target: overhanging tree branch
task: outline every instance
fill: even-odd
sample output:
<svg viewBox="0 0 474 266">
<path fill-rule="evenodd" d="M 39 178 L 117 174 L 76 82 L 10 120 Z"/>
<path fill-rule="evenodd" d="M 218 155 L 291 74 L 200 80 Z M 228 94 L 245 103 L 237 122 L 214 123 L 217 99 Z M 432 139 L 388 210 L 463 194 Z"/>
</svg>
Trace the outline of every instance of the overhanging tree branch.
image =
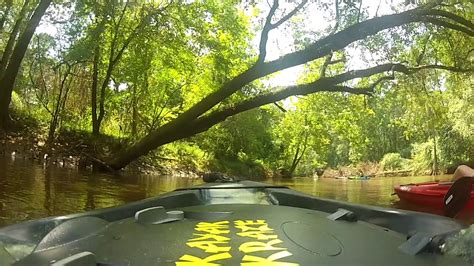
<svg viewBox="0 0 474 266">
<path fill-rule="evenodd" d="M 435 6 L 433 3 L 425 6 L 410 10 L 397 14 L 383 16 L 370 19 L 351 26 L 334 34 L 317 41 L 302 50 L 290 53 L 272 61 L 254 65 L 247 70 L 225 84 L 219 89 L 206 97 L 189 109 L 180 115 L 180 117 L 170 123 L 176 124 L 187 123 L 201 115 L 248 83 L 272 73 L 291 67 L 309 62 L 327 55 L 333 51 L 341 49 L 354 42 L 375 34 L 383 30 L 415 22 L 421 22 L 427 15 L 428 17 L 426 8 Z"/>
<path fill-rule="evenodd" d="M 215 111 L 210 114 L 197 119 L 181 134 L 177 135 L 178 139 L 184 138 L 207 130 L 214 125 L 223 121 L 229 117 L 261 106 L 279 101 L 289 97 L 298 95 L 302 96 L 320 92 L 340 92 L 358 95 L 363 95 L 372 96 L 375 88 L 385 81 L 394 80 L 393 72 L 399 72 L 406 74 L 412 74 L 425 69 L 440 69 L 458 72 L 467 72 L 472 70 L 458 68 L 449 66 L 437 65 L 428 65 L 416 67 L 410 67 L 400 64 L 386 64 L 377 67 L 347 72 L 336 77 L 350 77 L 354 78 L 367 77 L 385 72 L 392 72 L 390 75 L 380 77 L 374 82 L 368 86 L 360 88 L 355 88 L 333 83 L 336 82 L 342 82 L 347 80 L 328 78 L 322 78 L 316 81 L 310 83 L 286 87 L 277 91 L 256 96 L 231 107 L 221 110 Z M 170 137 L 169 142 L 176 140 Z"/>
<path fill-rule="evenodd" d="M 233 107 L 219 111 L 216 111 L 200 118 L 190 125 L 190 130 L 185 132 L 190 136 L 207 130 L 214 125 L 223 121 L 227 118 L 245 111 L 277 101 L 282 100 L 290 96 L 299 95 L 306 95 L 319 92 L 341 92 L 364 95 L 370 95 L 373 93 L 367 89 L 350 88 L 352 87 L 337 85 L 326 85 L 327 82 L 322 81 L 312 83 L 288 87 L 289 88 L 282 89 L 276 92 L 260 95 L 239 104 Z"/>
<path fill-rule="evenodd" d="M 282 100 L 290 96 L 302 95 L 306 95 L 319 92 L 340 92 L 361 95 L 365 95 L 372 96 L 374 88 L 384 81 L 393 79 L 393 76 L 384 76 L 379 79 L 368 87 L 360 88 L 354 88 L 342 85 L 330 85 L 327 79 L 322 79 L 311 83 L 293 86 L 278 90 L 278 91 L 257 96 L 242 102 L 234 106 L 221 110 L 215 111 L 194 121 L 193 123 L 189 125 L 189 130 L 186 130 L 173 137 L 167 139 L 165 144 L 175 140 L 188 137 L 205 131 L 214 125 L 219 123 L 231 116 L 277 101 Z"/>
<path fill-rule="evenodd" d="M 198 133 L 204 132 L 214 125 L 223 121 L 229 117 L 270 103 L 282 100 L 290 96 L 302 95 L 307 95 L 319 92 L 340 92 L 358 95 L 363 95 L 372 96 L 376 87 L 385 81 L 394 80 L 393 72 L 398 70 L 406 74 L 411 74 L 424 69 L 440 69 L 458 72 L 464 72 L 473 71 L 449 66 L 435 65 L 429 65 L 411 68 L 400 64 L 392 64 L 390 70 L 382 71 L 388 64 L 381 68 L 373 68 L 355 71 L 358 73 L 364 73 L 368 76 L 392 70 L 392 74 L 378 78 L 377 80 L 368 86 L 360 88 L 354 88 L 343 85 L 332 85 L 332 78 L 323 78 L 311 83 L 287 87 L 272 93 L 263 94 L 242 102 L 232 107 L 214 112 L 198 119 L 189 127 L 193 129 L 185 134 L 191 136 Z M 340 76 L 350 76 L 344 74 Z M 376 69 L 381 72 L 375 72 Z"/>
<path fill-rule="evenodd" d="M 181 138 L 194 132 L 194 127 L 200 125 L 195 122 L 202 121 L 200 117 L 225 99 L 251 82 L 281 70 L 306 63 L 326 56 L 334 51 L 343 49 L 350 44 L 376 34 L 383 30 L 417 22 L 425 22 L 426 18 L 437 16 L 435 8 L 439 3 L 431 3 L 420 7 L 396 14 L 377 17 L 355 24 L 317 41 L 302 50 L 287 54 L 275 60 L 267 62 L 262 60 L 234 78 L 224 84 L 214 92 L 207 96 L 173 120 L 161 126 L 124 152 L 115 157 L 111 164 L 116 169 L 120 169 L 137 158 L 162 145 Z M 349 88 L 333 85 L 340 84 L 346 80 L 350 80 L 359 76 L 364 77 L 389 71 L 399 72 L 409 74 L 418 69 L 409 68 L 401 64 L 386 64 L 369 69 L 354 71 L 349 74 L 347 73 L 319 80 L 327 82 L 326 89 L 341 90 L 347 91 Z M 459 16 L 447 12 L 454 18 Z"/>
</svg>

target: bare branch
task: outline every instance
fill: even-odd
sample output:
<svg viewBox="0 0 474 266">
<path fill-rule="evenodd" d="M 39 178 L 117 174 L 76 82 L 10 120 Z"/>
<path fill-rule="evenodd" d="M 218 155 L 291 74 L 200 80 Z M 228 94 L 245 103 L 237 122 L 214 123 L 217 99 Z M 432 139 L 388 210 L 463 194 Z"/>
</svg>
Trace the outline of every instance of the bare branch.
<svg viewBox="0 0 474 266">
<path fill-rule="evenodd" d="M 333 52 L 326 57 L 325 62 L 324 62 L 320 72 L 320 77 L 326 77 L 326 71 L 328 66 L 331 65 L 341 63 L 346 61 L 345 55 L 341 58 L 340 59 L 332 60 Z"/>
<path fill-rule="evenodd" d="M 350 71 L 331 77 L 326 78 L 333 84 L 337 84 L 348 81 L 353 79 L 358 78 L 368 77 L 373 75 L 391 71 L 402 72 L 400 73 L 410 74 L 409 69 L 405 65 L 401 64 L 396 64 L 391 63 L 379 65 L 365 69 L 355 70 Z"/>
<path fill-rule="evenodd" d="M 370 86 L 361 88 L 358 89 L 370 92 L 370 94 L 371 96 L 377 86 L 383 82 L 385 81 L 394 80 L 395 78 L 392 72 L 392 75 L 388 76 L 383 76 L 378 79 L 373 83 Z"/>
<path fill-rule="evenodd" d="M 338 84 L 343 82 L 357 78 L 369 77 L 370 76 L 390 71 L 397 72 L 409 75 L 422 70 L 431 69 L 438 69 L 445 70 L 453 72 L 462 73 L 472 72 L 474 69 L 465 69 L 457 67 L 452 66 L 438 65 L 425 65 L 414 67 L 410 67 L 403 64 L 397 63 L 390 63 L 388 64 L 384 64 L 369 68 L 365 69 L 349 71 L 332 77 L 325 78 L 334 84 Z"/>
<path fill-rule="evenodd" d="M 333 34 L 338 30 L 340 22 L 339 2 L 339 1 L 340 0 L 335 0 L 335 9 L 336 19 L 336 23 L 330 34 L 332 35 Z M 330 51 L 332 52 L 328 55 L 327 55 L 325 60 L 321 68 L 320 73 L 320 77 L 325 77 L 327 68 L 331 62 L 333 54 L 333 51 Z"/>
<path fill-rule="evenodd" d="M 380 8 L 381 2 L 381 0 L 379 0 L 377 8 L 375 13 L 375 17 L 378 17 L 378 13 Z"/>
<path fill-rule="evenodd" d="M 452 72 L 463 73 L 474 72 L 474 69 L 466 69 L 452 66 L 438 65 L 434 64 L 436 65 L 425 65 L 409 68 L 409 72 L 410 71 L 413 73 L 423 70 L 430 69 L 435 69 L 446 70 Z"/>
<path fill-rule="evenodd" d="M 257 64 L 259 63 L 263 63 L 265 59 L 266 55 L 266 47 L 268 40 L 270 31 L 278 27 L 297 13 L 309 0 L 304 0 L 296 7 L 290 12 L 284 16 L 274 24 L 271 22 L 274 15 L 279 6 L 278 0 L 274 0 L 270 10 L 267 16 L 261 35 L 259 46 L 259 56 L 257 60 Z"/>
<path fill-rule="evenodd" d="M 272 26 L 271 20 L 279 6 L 278 0 L 274 0 L 270 10 L 266 18 L 266 20 L 264 26 L 262 30 L 261 35 L 259 46 L 259 56 L 257 62 L 257 63 L 261 63 L 264 62 L 266 55 L 266 44 L 267 46 L 269 32 L 273 29 Z"/>
<path fill-rule="evenodd" d="M 362 3 L 364 1 L 360 0 L 360 3 L 358 8 L 357 23 L 361 22 L 360 21 L 360 17 L 361 13 Z"/>
<path fill-rule="evenodd" d="M 272 103 L 281 111 L 284 113 L 288 111 L 276 102 Z"/>
<path fill-rule="evenodd" d="M 474 48 L 470 49 L 466 54 L 466 58 L 468 58 L 471 53 L 474 52 Z"/>
<path fill-rule="evenodd" d="M 326 58 L 321 68 L 320 73 L 320 77 L 324 77 L 326 76 L 326 72 L 327 68 L 329 65 L 331 61 L 333 54 L 334 53 L 330 53 Z"/>
<path fill-rule="evenodd" d="M 471 29 L 463 26 L 446 21 L 441 19 L 431 17 L 427 17 L 423 19 L 423 21 L 436 25 L 462 32 L 463 32 L 471 36 L 474 36 L 474 28 Z"/>
<path fill-rule="evenodd" d="M 456 15 L 452 13 L 442 10 L 437 9 L 433 9 L 428 13 L 431 15 L 439 16 L 450 19 L 456 22 L 465 26 L 466 27 L 471 29 L 472 31 L 474 28 L 474 23 L 462 17 Z"/>
<path fill-rule="evenodd" d="M 330 61 L 329 64 L 330 65 L 336 64 L 344 62 L 346 62 L 346 59 L 344 54 L 343 57 L 339 59 L 333 60 Z"/>
<path fill-rule="evenodd" d="M 272 24 L 272 28 L 276 28 L 278 27 L 289 19 L 293 16 L 302 8 L 307 4 L 308 0 L 303 0 L 298 6 L 293 9 L 293 10 L 283 17 L 278 21 L 276 23 Z"/>
<path fill-rule="evenodd" d="M 120 15 L 119 18 L 118 22 L 115 21 L 115 19 L 112 19 L 113 24 L 115 24 L 114 31 L 114 36 L 111 45 L 111 50 L 110 55 L 109 62 L 112 62 L 113 60 L 116 46 L 117 38 L 118 40 L 119 29 L 122 21 L 127 10 L 129 1 L 127 0 L 125 3 Z M 113 8 L 114 13 L 115 12 L 115 8 Z"/>
</svg>

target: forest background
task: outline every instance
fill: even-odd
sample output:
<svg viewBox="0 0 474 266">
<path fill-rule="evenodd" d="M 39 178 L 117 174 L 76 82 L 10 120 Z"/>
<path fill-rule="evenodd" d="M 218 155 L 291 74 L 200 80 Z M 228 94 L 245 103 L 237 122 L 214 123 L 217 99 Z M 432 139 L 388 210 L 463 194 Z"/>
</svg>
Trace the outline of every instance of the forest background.
<svg viewBox="0 0 474 266">
<path fill-rule="evenodd" d="M 32 158 L 81 166 L 100 165 L 110 169 L 154 169 L 168 174 L 171 168 L 195 172 L 216 171 L 251 177 L 275 175 L 292 176 L 311 176 L 321 169 L 326 169 L 326 175 L 372 175 L 389 172 L 412 174 L 440 174 L 461 163 L 473 164 L 474 158 L 474 106 L 473 65 L 474 7 L 470 1 L 345 1 L 338 0 L 298 1 L 243 1 L 231 0 L 175 1 L 125 1 L 1 0 L 0 27 L 0 119 L 2 130 L 2 152 L 22 154 Z M 219 94 L 236 84 L 239 88 L 220 98 Z M 405 22 L 392 22 L 390 14 L 399 15 Z M 315 54 L 298 60 L 299 51 Z"/>
</svg>

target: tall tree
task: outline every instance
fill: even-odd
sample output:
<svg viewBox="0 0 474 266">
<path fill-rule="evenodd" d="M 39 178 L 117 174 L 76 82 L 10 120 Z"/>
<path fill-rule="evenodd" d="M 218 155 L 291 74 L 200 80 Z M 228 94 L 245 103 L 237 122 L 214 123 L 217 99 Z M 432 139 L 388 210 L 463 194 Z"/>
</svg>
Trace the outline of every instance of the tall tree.
<svg viewBox="0 0 474 266">
<path fill-rule="evenodd" d="M 93 70 L 91 92 L 92 132 L 96 135 L 100 133 L 100 128 L 105 115 L 105 104 L 107 89 L 113 76 L 114 71 L 122 59 L 125 53 L 133 41 L 144 32 L 146 28 L 152 26 L 150 21 L 157 18 L 170 5 L 158 6 L 147 4 L 136 5 L 126 0 L 124 3 L 118 3 L 114 1 L 110 1 L 103 6 L 99 6 L 97 13 L 98 20 L 94 38 L 95 45 L 93 55 Z M 96 42 L 101 39 L 108 41 L 109 43 Z"/>
<path fill-rule="evenodd" d="M 8 65 L 0 80 L 0 127 L 3 129 L 8 129 L 9 119 L 9 106 L 11 101 L 11 97 L 16 78 L 20 68 L 22 61 L 32 37 L 42 17 L 51 3 L 51 0 L 41 0 L 29 20 L 24 30 L 18 39 L 13 50 L 12 55 L 8 63 Z"/>
</svg>

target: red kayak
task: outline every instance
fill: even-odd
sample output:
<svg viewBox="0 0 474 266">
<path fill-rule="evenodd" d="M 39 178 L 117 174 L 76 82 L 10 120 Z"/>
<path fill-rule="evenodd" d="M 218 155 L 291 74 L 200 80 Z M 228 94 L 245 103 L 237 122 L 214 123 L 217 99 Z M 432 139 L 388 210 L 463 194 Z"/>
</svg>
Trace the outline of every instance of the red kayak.
<svg viewBox="0 0 474 266">
<path fill-rule="evenodd" d="M 402 201 L 422 206 L 432 207 L 440 210 L 444 210 L 444 205 L 443 200 L 445 195 L 448 191 L 453 183 L 454 182 L 425 182 L 427 183 L 410 184 L 395 186 L 395 191 L 400 199 Z M 474 210 L 474 184 L 471 188 L 471 196 L 469 201 L 464 210 Z"/>
</svg>

